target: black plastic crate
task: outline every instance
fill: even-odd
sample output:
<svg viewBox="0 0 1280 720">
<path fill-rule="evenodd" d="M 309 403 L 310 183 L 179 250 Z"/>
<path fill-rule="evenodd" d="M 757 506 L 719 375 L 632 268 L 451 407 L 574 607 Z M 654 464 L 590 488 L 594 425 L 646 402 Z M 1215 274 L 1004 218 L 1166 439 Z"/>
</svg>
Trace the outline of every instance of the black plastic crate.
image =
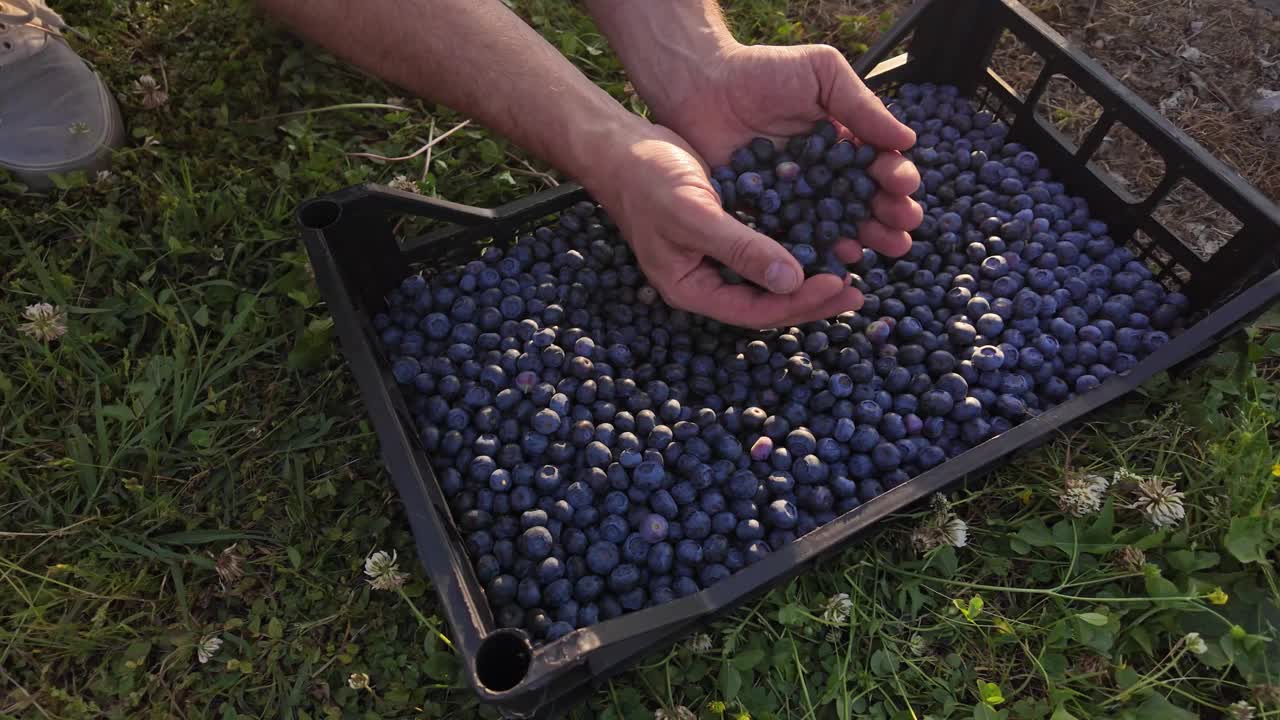
<svg viewBox="0 0 1280 720">
<path fill-rule="evenodd" d="M 400 495 L 422 561 L 439 596 L 468 678 L 481 699 L 516 717 L 542 716 L 567 707 L 598 681 L 622 671 L 642 655 L 665 646 L 693 628 L 800 573 L 816 559 L 841 548 L 882 519 L 968 477 L 976 477 L 1010 461 L 1014 453 L 1034 447 L 1157 374 L 1199 356 L 1280 299 L 1280 209 L 1019 4 L 1010 0 L 927 0 L 917 5 L 854 65 L 872 87 L 883 94 L 902 82 L 952 83 L 1012 125 L 1010 139 L 1030 147 L 1072 192 L 1086 197 L 1095 216 L 1107 220 L 1113 236 L 1151 264 L 1161 282 L 1188 295 L 1198 321 L 1130 372 L 1021 424 L 875 498 L 695 595 L 605 621 L 534 649 L 520 629 L 498 629 L 414 428 L 410 413 L 378 346 L 371 316 L 385 306 L 384 296 L 413 269 L 451 265 L 474 257 L 481 242 L 511 243 L 517 234 L 587 196 L 578 186 L 566 185 L 493 209 L 479 209 L 366 184 L 309 200 L 297 213 L 320 289 L 334 317 L 342 344 L 379 437 L 383 459 Z M 1189 249 L 1154 216 L 1156 205 L 1180 182 L 1192 183 L 1238 220 L 1240 230 L 1208 259 Z M 1129 127 L 1163 158 L 1168 172 L 1148 198 L 1136 200 L 1089 160 L 1116 122 Z M 1103 114 L 1078 148 L 1036 114 L 1034 108 L 1054 75 L 1068 78 L 1100 104 Z M 988 67 L 998 39 L 1010 32 L 1045 63 L 1025 100 Z M 424 216 L 447 226 L 416 238 L 397 240 L 392 223 L 398 215 Z M 908 52 L 885 59 L 906 40 Z"/>
</svg>

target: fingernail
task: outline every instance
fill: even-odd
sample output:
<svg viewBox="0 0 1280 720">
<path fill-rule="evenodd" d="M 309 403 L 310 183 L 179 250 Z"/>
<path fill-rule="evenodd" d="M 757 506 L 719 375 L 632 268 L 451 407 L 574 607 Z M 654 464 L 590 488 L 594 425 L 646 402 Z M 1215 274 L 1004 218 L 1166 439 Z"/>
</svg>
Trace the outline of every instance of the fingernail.
<svg viewBox="0 0 1280 720">
<path fill-rule="evenodd" d="M 802 282 L 800 275 L 790 264 L 780 261 L 775 261 L 767 268 L 764 279 L 766 285 L 771 292 L 783 294 L 788 294 L 796 290 Z"/>
</svg>

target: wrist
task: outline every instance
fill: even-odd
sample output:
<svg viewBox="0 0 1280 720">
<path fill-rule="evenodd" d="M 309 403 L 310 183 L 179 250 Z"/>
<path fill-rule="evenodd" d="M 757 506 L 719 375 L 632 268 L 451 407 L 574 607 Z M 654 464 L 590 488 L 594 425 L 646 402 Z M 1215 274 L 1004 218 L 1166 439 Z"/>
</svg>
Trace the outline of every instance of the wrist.
<svg viewBox="0 0 1280 720">
<path fill-rule="evenodd" d="M 664 124 L 675 111 L 691 98 L 704 92 L 714 71 L 728 55 L 741 46 L 733 37 L 725 23 L 716 0 L 587 0 L 588 8 L 619 56 L 636 91 L 645 101 L 657 121 Z"/>
</svg>

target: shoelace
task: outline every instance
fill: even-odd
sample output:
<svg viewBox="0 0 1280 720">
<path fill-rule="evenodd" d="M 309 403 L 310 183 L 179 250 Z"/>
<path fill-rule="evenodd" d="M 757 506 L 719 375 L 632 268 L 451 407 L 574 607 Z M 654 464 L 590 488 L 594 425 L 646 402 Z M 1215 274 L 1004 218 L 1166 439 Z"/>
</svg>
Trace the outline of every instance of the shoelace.
<svg viewBox="0 0 1280 720">
<path fill-rule="evenodd" d="M 39 29 L 57 32 L 68 28 L 60 16 L 47 6 L 44 0 L 0 0 L 0 23 L 5 23 L 17 25 L 30 25 Z M 13 8 L 21 12 L 17 13 L 4 12 L 8 8 Z"/>
</svg>

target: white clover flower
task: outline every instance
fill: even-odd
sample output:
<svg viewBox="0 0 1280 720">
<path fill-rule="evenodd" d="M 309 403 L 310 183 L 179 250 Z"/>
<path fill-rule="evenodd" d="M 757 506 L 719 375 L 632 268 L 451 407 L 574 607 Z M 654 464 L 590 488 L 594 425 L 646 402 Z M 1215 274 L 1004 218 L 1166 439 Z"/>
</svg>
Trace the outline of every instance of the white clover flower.
<svg viewBox="0 0 1280 720">
<path fill-rule="evenodd" d="M 825 634 L 825 640 L 833 644 L 837 644 L 843 640 L 845 632 L 844 628 L 836 627 L 829 628 Z"/>
<path fill-rule="evenodd" d="M 95 177 L 95 184 L 101 187 L 105 187 L 114 183 L 115 177 L 113 173 L 109 170 L 104 169 L 96 172 Z"/>
<path fill-rule="evenodd" d="M 219 651 L 223 644 L 223 640 L 219 637 L 210 635 L 201 639 L 197 645 L 197 658 L 200 664 L 205 664 Z"/>
<path fill-rule="evenodd" d="M 710 636 L 704 633 L 700 633 L 691 638 L 688 644 L 689 648 L 695 652 L 706 652 L 712 649 L 713 644 Z"/>
<path fill-rule="evenodd" d="M 1095 514 L 1102 508 L 1110 481 L 1098 475 L 1083 475 L 1076 473 L 1068 473 L 1058 503 L 1061 510 L 1072 517 L 1082 518 Z"/>
<path fill-rule="evenodd" d="M 852 601 L 847 593 L 837 593 L 830 598 L 825 605 L 823 610 L 822 619 L 829 623 L 841 625 L 847 623 L 852 607 Z"/>
<path fill-rule="evenodd" d="M 1206 641 L 1202 638 L 1200 634 L 1196 632 L 1190 632 L 1183 638 L 1183 642 L 1189 651 L 1196 655 L 1200 655 L 1206 652 L 1208 648 Z"/>
<path fill-rule="evenodd" d="M 64 312 L 57 306 L 43 302 L 27 306 L 22 315 L 29 321 L 18 326 L 19 330 L 28 336 L 47 343 L 58 339 L 66 334 L 67 330 Z"/>
<path fill-rule="evenodd" d="M 688 708 L 682 705 L 677 705 L 669 709 L 659 709 L 655 711 L 654 716 L 655 720 L 696 720 L 695 714 Z"/>
<path fill-rule="evenodd" d="M 397 175 L 388 183 L 388 187 L 393 189 L 411 193 L 420 194 L 420 191 L 416 182 L 405 175 Z"/>
<path fill-rule="evenodd" d="M 389 554 L 384 551 L 375 551 L 366 558 L 364 572 L 368 578 L 367 583 L 376 590 L 392 590 L 402 587 L 409 578 L 407 574 L 399 572 L 397 562 L 397 554 L 394 550 Z"/>
<path fill-rule="evenodd" d="M 372 685 L 368 674 L 361 672 L 356 672 L 349 675 L 347 684 L 351 689 L 360 690 L 372 689 Z"/>
<path fill-rule="evenodd" d="M 147 109 L 155 109 L 167 104 L 169 97 L 167 92 L 154 77 L 148 74 L 143 74 L 133 84 L 133 91 L 141 97 L 143 107 Z"/>
<path fill-rule="evenodd" d="M 1140 479 L 1134 491 L 1136 499 L 1130 507 L 1143 513 L 1151 524 L 1157 528 L 1175 526 L 1185 518 L 1185 509 L 1183 505 L 1183 493 L 1177 490 L 1176 486 L 1159 478 Z"/>
<path fill-rule="evenodd" d="M 1233 720 L 1253 720 L 1256 716 L 1255 708 L 1244 700 L 1240 700 L 1227 707 L 1227 714 Z"/>
<path fill-rule="evenodd" d="M 943 527 L 947 544 L 957 548 L 963 547 L 967 546 L 968 524 L 958 517 L 952 516 Z"/>
</svg>

